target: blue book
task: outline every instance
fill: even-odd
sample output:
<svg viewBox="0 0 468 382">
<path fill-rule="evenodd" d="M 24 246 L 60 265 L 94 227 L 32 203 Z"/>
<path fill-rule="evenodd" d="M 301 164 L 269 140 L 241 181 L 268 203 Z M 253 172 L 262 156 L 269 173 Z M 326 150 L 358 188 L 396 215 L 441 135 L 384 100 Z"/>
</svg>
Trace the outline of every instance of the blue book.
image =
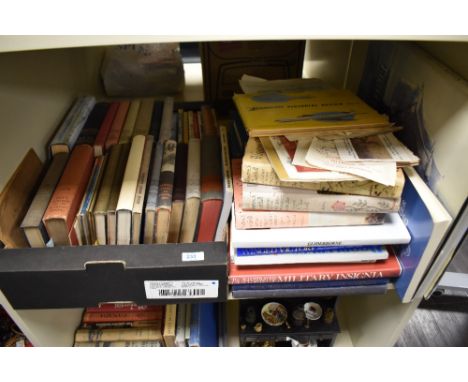
<svg viewBox="0 0 468 382">
<path fill-rule="evenodd" d="M 369 246 L 344 246 L 312 247 L 279 247 L 257 248 L 235 248 L 235 255 L 240 257 L 245 256 L 279 255 L 293 255 L 309 253 L 314 253 L 321 254 L 319 253 L 340 252 L 352 252 L 358 250 L 367 250 L 371 251 L 378 252 L 382 250 L 383 246 L 377 245 L 373 245 Z"/>
<path fill-rule="evenodd" d="M 192 304 L 191 311 L 190 334 L 188 345 L 194 347 L 218 347 L 218 318 L 217 303 L 199 303 L 197 304 Z"/>
<path fill-rule="evenodd" d="M 432 263 L 437 256 L 437 250 L 450 225 L 452 218 L 419 175 L 413 168 L 404 168 L 407 179 L 403 193 L 400 214 L 407 227 L 411 237 L 409 244 L 394 247 L 399 259 L 402 269 L 401 275 L 395 282 L 396 291 L 403 302 L 409 302 L 413 299 L 415 292 L 429 270 Z"/>
<path fill-rule="evenodd" d="M 232 291 L 251 290 L 264 290 L 287 289 L 302 289 L 323 288 L 330 287 L 328 288 L 368 285 L 373 285 L 388 284 L 390 278 L 379 278 L 377 279 L 363 279 L 341 280 L 320 281 L 308 282 L 293 282 L 269 283 L 236 284 L 232 286 Z"/>
</svg>

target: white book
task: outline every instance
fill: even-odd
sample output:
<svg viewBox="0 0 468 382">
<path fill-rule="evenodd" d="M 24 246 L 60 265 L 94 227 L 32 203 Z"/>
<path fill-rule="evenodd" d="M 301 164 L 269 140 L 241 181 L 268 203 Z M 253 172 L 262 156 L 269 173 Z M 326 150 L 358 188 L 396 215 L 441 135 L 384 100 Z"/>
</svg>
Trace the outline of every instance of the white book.
<svg viewBox="0 0 468 382">
<path fill-rule="evenodd" d="M 233 200 L 233 184 L 231 166 L 230 155 L 229 151 L 227 129 L 225 125 L 220 125 L 219 129 L 221 148 L 223 178 L 223 206 L 221 211 L 215 236 L 215 241 L 223 241 L 224 239 L 225 228 L 231 211 L 231 207 Z"/>
<path fill-rule="evenodd" d="M 389 255 L 388 250 L 383 246 L 364 246 L 360 247 L 341 247 L 339 248 L 333 247 L 329 250 L 314 247 L 305 248 L 301 247 L 297 248 L 278 248 L 264 251 L 261 249 L 236 250 L 231 247 L 231 257 L 236 265 L 242 266 L 253 265 L 268 265 L 312 263 L 342 263 L 371 262 L 387 259 Z"/>
<path fill-rule="evenodd" d="M 407 244 L 411 239 L 410 235 L 404 223 L 398 213 L 390 213 L 385 216 L 384 223 L 380 225 L 352 226 L 323 227 L 287 228 L 243 230 L 236 229 L 235 216 L 233 212 L 231 224 L 231 247 L 237 248 L 292 247 L 333 246 L 385 245 L 402 244 Z"/>
<path fill-rule="evenodd" d="M 175 345 L 178 347 L 184 347 L 186 346 L 185 337 L 185 332 L 186 310 L 186 304 L 177 304 L 177 315 L 176 328 Z"/>
<path fill-rule="evenodd" d="M 125 245 L 130 244 L 131 238 L 131 230 L 132 212 L 136 194 L 140 169 L 145 145 L 145 136 L 138 135 L 133 138 L 125 170 L 122 184 L 117 205 L 117 245 Z"/>
</svg>

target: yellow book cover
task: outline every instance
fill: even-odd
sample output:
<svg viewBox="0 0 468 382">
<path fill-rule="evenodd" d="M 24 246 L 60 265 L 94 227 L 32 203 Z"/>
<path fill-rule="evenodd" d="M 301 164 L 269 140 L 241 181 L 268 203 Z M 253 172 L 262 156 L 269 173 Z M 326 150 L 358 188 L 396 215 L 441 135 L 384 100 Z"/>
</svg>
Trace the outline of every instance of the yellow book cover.
<svg viewBox="0 0 468 382">
<path fill-rule="evenodd" d="M 358 97 L 348 90 L 336 89 L 328 89 L 300 92 L 283 92 L 244 94 L 235 94 L 233 99 L 250 137 L 270 136 L 294 134 L 300 134 L 317 131 L 331 131 L 335 130 L 380 127 L 389 125 L 388 118 L 374 110 Z"/>
</svg>

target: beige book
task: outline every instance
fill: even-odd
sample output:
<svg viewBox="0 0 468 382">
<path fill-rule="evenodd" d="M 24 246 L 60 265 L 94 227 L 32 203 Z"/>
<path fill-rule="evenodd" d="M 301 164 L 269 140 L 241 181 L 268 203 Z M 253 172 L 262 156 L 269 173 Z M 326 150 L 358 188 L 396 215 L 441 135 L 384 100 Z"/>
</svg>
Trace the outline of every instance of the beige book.
<svg viewBox="0 0 468 382">
<path fill-rule="evenodd" d="M 154 99 L 145 99 L 141 101 L 137 119 L 136 118 L 135 126 L 133 132 L 133 136 L 140 135 L 148 135 L 149 133 L 153 111 Z"/>
<path fill-rule="evenodd" d="M 184 202 L 179 200 L 177 201 L 173 201 L 171 210 L 171 214 L 170 218 L 168 235 L 167 242 L 170 243 L 178 243 L 179 239 L 181 224 L 183 215 L 184 207 Z"/>
<path fill-rule="evenodd" d="M 323 182 L 283 182 L 279 180 L 258 138 L 250 138 L 247 142 L 244 155 L 242 159 L 242 181 L 248 183 L 304 189 L 337 193 L 371 196 L 398 198 L 402 195 L 405 179 L 402 170 L 398 168 L 395 187 L 387 186 L 368 180 L 359 181 Z"/>
<path fill-rule="evenodd" d="M 78 329 L 75 334 L 75 342 L 88 342 L 111 341 L 162 341 L 161 325 L 161 321 L 158 321 L 159 325 L 157 326 L 137 328 L 108 328 L 92 329 L 88 328 L 84 329 Z"/>
<path fill-rule="evenodd" d="M 125 170 L 116 210 L 117 212 L 117 245 L 128 245 L 131 241 L 131 234 L 132 212 L 137 190 L 138 181 L 143 155 L 145 144 L 145 136 L 138 135 L 133 138 Z"/>
<path fill-rule="evenodd" d="M 136 193 L 132 211 L 132 237 L 131 244 L 139 244 L 140 240 L 141 225 L 145 198 L 148 175 L 153 146 L 154 137 L 150 135 L 146 136 L 146 137 L 142 160 L 138 178 L 138 181 Z"/>
<path fill-rule="evenodd" d="M 107 217 L 107 213 L 114 179 L 117 175 L 117 167 L 124 145 L 117 144 L 111 147 L 108 161 L 95 205 L 93 212 L 94 220 L 94 224 L 96 235 L 96 241 L 98 245 L 106 245 L 107 241 L 106 223 Z"/>
<path fill-rule="evenodd" d="M 163 332 L 163 336 L 166 347 L 175 347 L 176 324 L 177 314 L 177 304 L 167 304 L 165 308 L 164 328 Z"/>
<path fill-rule="evenodd" d="M 74 347 L 163 347 L 162 342 L 158 340 L 150 340 L 146 341 L 109 341 L 87 342 L 75 342 Z"/>
<path fill-rule="evenodd" d="M 106 220 L 106 224 L 107 244 L 112 245 L 116 245 L 117 229 L 117 224 L 116 211 L 124 174 L 130 148 L 130 144 L 119 144 L 122 146 L 118 161 L 116 168 L 116 172 L 112 184 L 111 191 L 108 205 L 107 210 Z"/>
<path fill-rule="evenodd" d="M 119 143 L 128 143 L 132 141 L 133 132 L 135 127 L 135 125 L 140 107 L 141 101 L 139 100 L 133 100 L 130 105 L 126 118 L 125 122 L 120 135 Z"/>
</svg>

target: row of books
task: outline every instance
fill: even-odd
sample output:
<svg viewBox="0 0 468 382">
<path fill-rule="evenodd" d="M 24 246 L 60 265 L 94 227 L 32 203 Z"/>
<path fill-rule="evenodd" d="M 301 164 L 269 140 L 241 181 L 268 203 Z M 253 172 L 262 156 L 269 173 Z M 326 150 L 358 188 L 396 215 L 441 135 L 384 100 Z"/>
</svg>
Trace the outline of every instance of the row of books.
<svg viewBox="0 0 468 382">
<path fill-rule="evenodd" d="M 214 303 L 154 305 L 119 304 L 108 303 L 95 307 L 85 308 L 82 320 L 75 333 L 74 347 L 213 347 L 218 346 L 218 305 Z"/>
<path fill-rule="evenodd" d="M 74 103 L 50 144 L 51 161 L 21 226 L 32 248 L 50 245 L 100 245 L 208 241 L 223 240 L 232 202 L 231 178 L 222 164 L 229 160 L 227 133 L 225 126 L 218 127 L 214 110 L 207 105 L 190 105 L 189 110 L 175 109 L 173 98 L 168 97 L 161 101 L 150 99 L 96 103 L 94 97 L 80 97 Z"/>
<path fill-rule="evenodd" d="M 328 147 L 339 137 L 357 137 L 361 140 L 360 152 L 367 152 L 363 147 L 371 142 L 370 138 L 393 129 L 386 117 L 379 114 L 350 92 L 322 88 L 308 91 L 242 94 L 233 97 L 238 111 L 233 127 L 244 140 L 245 150 L 232 163 L 234 191 L 230 243 L 230 265 L 229 280 L 234 298 L 329 296 L 360 293 L 386 293 L 388 281 L 401 275 L 402 268 L 392 246 L 409 244 L 411 237 L 399 213 L 405 181 L 403 162 L 390 160 L 395 170 L 395 181 L 391 184 L 382 184 L 375 180 L 356 177 L 353 171 L 335 171 L 326 166 L 312 169 L 294 161 L 301 149 L 303 137 Z M 415 165 L 418 159 L 413 156 L 405 165 Z M 387 159 L 372 158 L 376 164 L 385 163 Z M 381 147 L 368 150 L 381 153 Z M 298 176 L 294 178 L 288 167 Z M 408 149 L 399 147 L 403 153 Z"/>
</svg>

